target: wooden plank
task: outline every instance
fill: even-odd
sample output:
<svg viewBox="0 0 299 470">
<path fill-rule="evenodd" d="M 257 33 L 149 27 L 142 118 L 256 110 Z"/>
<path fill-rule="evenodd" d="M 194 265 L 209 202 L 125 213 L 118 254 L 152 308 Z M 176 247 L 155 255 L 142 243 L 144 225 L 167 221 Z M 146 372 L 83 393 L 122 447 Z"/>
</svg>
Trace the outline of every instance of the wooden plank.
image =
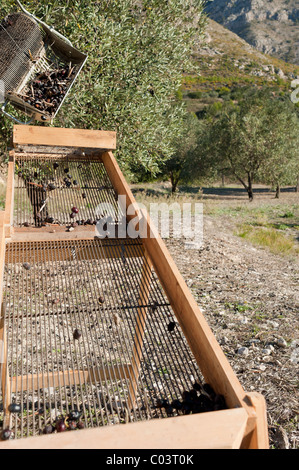
<svg viewBox="0 0 299 470">
<path fill-rule="evenodd" d="M 12 232 L 13 219 L 14 189 L 14 161 L 9 161 L 8 164 L 7 185 L 6 190 L 5 213 L 4 219 L 5 235 L 6 237 L 10 237 Z M 12 156 L 12 152 L 10 152 L 10 156 Z"/>
<path fill-rule="evenodd" d="M 14 125 L 13 132 L 13 143 L 14 147 L 21 145 L 42 145 L 70 147 L 85 148 L 91 148 L 111 150 L 116 149 L 116 133 L 111 131 L 94 130 L 84 129 L 57 128 L 53 127 L 34 126 L 21 125 Z"/>
<path fill-rule="evenodd" d="M 149 216 L 138 210 L 138 206 L 132 193 L 112 153 L 108 151 L 101 156 L 111 182 L 118 195 L 125 195 L 127 208 L 131 205 L 136 208 L 135 214 L 128 216 L 129 220 L 143 214 L 146 221 L 147 237 L 141 239 L 149 255 L 161 283 L 199 366 L 206 380 L 214 388 L 216 392 L 225 396 L 228 407 L 244 406 L 250 412 L 249 408 L 245 401 L 245 393 L 226 357 L 198 306 L 166 247 L 157 230 L 151 222 Z"/>
<path fill-rule="evenodd" d="M 4 420 L 3 424 L 4 428 L 8 425 L 9 415 L 8 407 L 10 403 L 11 390 L 8 372 L 7 357 L 7 341 L 6 334 L 4 313 L 3 304 L 2 305 L 2 309 L 1 314 L 2 316 L 0 320 L 0 334 L 1 356 L 1 385 L 3 401 Z"/>
<path fill-rule="evenodd" d="M 110 377 L 114 380 L 120 380 L 118 379 L 128 378 L 131 372 L 131 365 L 125 364 L 119 364 L 118 367 L 95 368 L 95 370 L 74 370 L 58 371 L 47 373 L 32 374 L 21 376 L 11 378 L 11 389 L 14 394 L 17 391 L 24 390 L 31 391 L 51 387 L 58 387 L 60 383 L 64 386 L 71 386 L 75 384 L 86 383 L 94 383 L 105 380 Z"/>
<path fill-rule="evenodd" d="M 244 409 L 233 409 L 192 415 L 161 419 L 155 419 L 143 422 L 125 424 L 82 430 L 78 432 L 68 432 L 1 442 L 0 449 L 109 449 L 113 450 L 118 449 L 165 449 L 169 450 L 188 449 L 238 449 L 246 426 L 247 414 Z"/>
</svg>

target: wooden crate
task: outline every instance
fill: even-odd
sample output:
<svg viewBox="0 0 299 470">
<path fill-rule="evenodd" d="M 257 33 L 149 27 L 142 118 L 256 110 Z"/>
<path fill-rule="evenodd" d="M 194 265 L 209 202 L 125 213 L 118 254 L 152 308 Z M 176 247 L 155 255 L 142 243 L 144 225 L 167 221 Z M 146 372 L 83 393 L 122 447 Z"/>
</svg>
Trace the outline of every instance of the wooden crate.
<svg viewBox="0 0 299 470">
<path fill-rule="evenodd" d="M 47 242 L 47 253 L 51 253 L 53 243 L 78 243 L 94 239 L 94 231 L 89 227 L 76 227 L 72 233 L 58 227 L 53 233 L 53 227 L 46 226 L 41 228 L 13 226 L 15 159 L 32 155 L 55 160 L 88 158 L 100 161 L 103 165 L 116 194 L 126 196 L 126 209 L 130 206 L 135 208 L 127 217 L 128 222 L 134 218 L 142 223 L 148 235 L 140 239 L 142 255 L 146 261 L 146 269 L 141 276 L 147 276 L 149 271 L 153 272 L 157 278 L 196 363 L 206 383 L 210 384 L 216 393 L 224 396 L 227 409 L 202 413 L 148 420 L 121 425 L 107 426 L 57 434 L 4 441 L 0 443 L 0 448 L 55 448 L 156 449 L 269 448 L 265 400 L 263 396 L 255 392 L 245 393 L 226 357 L 175 264 L 157 230 L 144 210 L 140 210 L 112 152 L 116 145 L 115 134 L 98 131 L 59 129 L 43 127 L 15 126 L 13 138 L 14 148 L 10 153 L 5 212 L 0 214 L 0 274 L 2 283 L 5 266 L 5 255 L 8 245 L 24 243 L 38 243 L 42 251 Z M 136 390 L 140 371 L 146 319 L 148 315 L 148 289 L 143 287 L 140 292 L 140 307 L 137 313 L 132 352 L 132 362 L 128 366 L 130 371 L 131 389 Z M 5 322 L 2 317 L 0 336 L 3 342 L 2 390 L 11 382 L 6 365 L 6 352 L 8 348 L 5 331 Z M 122 255 L 121 250 L 115 250 L 113 257 L 118 258 Z M 78 380 L 85 376 L 85 372 L 77 372 Z M 40 260 L 49 255 L 40 253 Z M 0 295 L 2 300 L 2 286 Z"/>
</svg>

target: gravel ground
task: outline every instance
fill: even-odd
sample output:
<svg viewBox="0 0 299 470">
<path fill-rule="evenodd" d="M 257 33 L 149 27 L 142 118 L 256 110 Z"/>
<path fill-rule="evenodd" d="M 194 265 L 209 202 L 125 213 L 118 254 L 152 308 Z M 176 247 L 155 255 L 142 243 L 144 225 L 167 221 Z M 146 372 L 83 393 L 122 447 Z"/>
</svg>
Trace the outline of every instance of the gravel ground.
<svg viewBox="0 0 299 470">
<path fill-rule="evenodd" d="M 299 408 L 298 385 L 299 351 L 299 335 L 298 294 L 299 264 L 297 259 L 271 254 L 268 250 L 256 247 L 233 235 L 231 221 L 225 216 L 215 217 L 206 215 L 204 219 L 204 241 L 201 249 L 186 249 L 183 239 L 165 239 L 170 252 L 205 316 L 218 341 L 221 345 L 240 382 L 246 391 L 256 391 L 262 393 L 266 399 L 270 442 L 270 448 L 299 448 L 299 433 L 298 414 Z"/>
</svg>

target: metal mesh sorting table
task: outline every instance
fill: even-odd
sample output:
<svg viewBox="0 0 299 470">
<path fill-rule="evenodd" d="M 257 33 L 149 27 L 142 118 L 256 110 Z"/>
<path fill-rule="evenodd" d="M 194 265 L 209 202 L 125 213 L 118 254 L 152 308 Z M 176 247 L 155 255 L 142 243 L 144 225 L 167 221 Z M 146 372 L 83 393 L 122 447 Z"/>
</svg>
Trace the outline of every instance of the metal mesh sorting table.
<svg viewBox="0 0 299 470">
<path fill-rule="evenodd" d="M 16 161 L 15 170 L 14 225 L 19 227 L 24 225 L 40 227 L 49 221 L 55 224 L 66 225 L 74 220 L 83 224 L 92 224 L 103 215 L 99 210 L 105 210 L 107 216 L 111 215 L 115 219 L 118 215 L 117 195 L 108 177 L 104 166 L 98 156 L 95 160 L 84 158 L 73 160 L 69 158 L 49 160 L 49 156 L 45 157 L 31 155 L 19 157 Z M 75 219 L 70 219 L 71 208 L 74 206 L 78 207 L 79 212 Z"/>
<path fill-rule="evenodd" d="M 86 427 L 90 427 L 167 416 L 167 409 L 157 408 L 157 401 L 181 399 L 183 391 L 191 389 L 195 380 L 201 380 L 201 375 L 177 323 L 172 331 L 168 331 L 169 324 L 175 321 L 172 310 L 144 255 L 142 245 L 137 241 L 118 241 L 84 240 L 73 242 L 69 241 L 12 243 L 7 245 L 4 284 L 5 327 L 7 335 L 8 386 L 4 404 L 18 403 L 21 407 L 21 414 L 10 414 L 10 427 L 17 437 L 38 435 L 47 424 L 54 423 L 57 418 L 75 409 L 80 410 Z M 73 339 L 76 329 L 81 335 L 79 339 Z M 171 410 L 172 417 L 181 412 Z"/>
<path fill-rule="evenodd" d="M 111 449 L 158 448 L 268 448 L 266 409 L 264 398 L 256 392 L 245 392 L 146 211 L 139 207 L 111 151 L 116 148 L 116 133 L 107 131 L 28 126 L 14 126 L 13 149 L 9 155 L 5 212 L 0 212 L 0 295 L 1 395 L 0 399 L 1 448 L 107 448 Z M 136 223 L 142 231 L 130 233 L 131 222 Z"/>
</svg>

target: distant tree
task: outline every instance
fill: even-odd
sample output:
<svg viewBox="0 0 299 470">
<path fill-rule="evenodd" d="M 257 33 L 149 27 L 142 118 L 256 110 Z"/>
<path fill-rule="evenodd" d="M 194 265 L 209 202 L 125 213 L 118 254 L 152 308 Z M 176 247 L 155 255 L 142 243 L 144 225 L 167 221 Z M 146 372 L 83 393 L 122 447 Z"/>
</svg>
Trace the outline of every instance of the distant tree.
<svg viewBox="0 0 299 470">
<path fill-rule="evenodd" d="M 24 0 L 24 6 L 31 12 L 69 38 L 78 49 L 88 54 L 88 60 L 78 80 L 73 87 L 55 121 L 54 126 L 103 129 L 117 131 L 117 148 L 116 155 L 123 169 L 130 173 L 136 165 L 153 174 L 158 172 L 162 157 L 165 161 L 174 154 L 174 136 L 180 137 L 187 111 L 183 102 L 176 99 L 176 94 L 181 85 L 183 71 L 195 71 L 191 56 L 193 49 L 201 39 L 204 31 L 205 18 L 203 14 L 203 0 L 181 0 L 177 1 L 159 0 L 102 0 L 98 2 L 87 0 L 40 0 L 36 2 Z M 1 16 L 12 10 L 15 5 L 14 1 L 2 0 L 0 7 Z M 0 128 L 11 126 L 3 116 L 0 120 Z"/>
<path fill-rule="evenodd" d="M 205 153 L 208 164 L 216 171 L 226 169 L 245 187 L 250 201 L 254 196 L 253 183 L 261 178 L 266 182 L 275 183 L 277 188 L 292 177 L 293 171 L 298 166 L 299 154 L 299 120 L 297 114 L 292 107 L 271 97 L 264 93 L 256 93 L 234 106 L 224 107 L 221 113 L 214 119 L 206 119 L 204 131 L 199 141 L 198 159 L 202 159 Z"/>
<path fill-rule="evenodd" d="M 190 113 L 185 119 L 183 123 L 183 131 L 180 137 L 175 139 L 174 145 L 175 151 L 172 157 L 169 158 L 164 164 L 162 170 L 163 175 L 167 176 L 170 180 L 172 193 L 175 193 L 180 182 L 191 182 L 194 178 L 194 173 L 192 170 L 192 162 L 197 145 L 199 130 L 199 122 L 196 116 Z"/>
</svg>

